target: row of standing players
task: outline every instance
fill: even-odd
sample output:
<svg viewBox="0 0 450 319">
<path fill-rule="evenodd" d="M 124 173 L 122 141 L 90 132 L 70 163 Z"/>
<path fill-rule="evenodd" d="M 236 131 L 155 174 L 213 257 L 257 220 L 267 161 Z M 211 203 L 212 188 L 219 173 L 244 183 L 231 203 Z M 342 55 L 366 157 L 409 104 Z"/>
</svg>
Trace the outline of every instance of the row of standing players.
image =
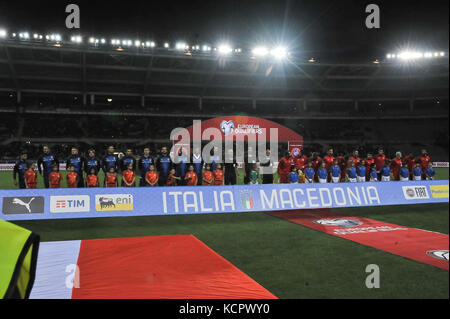
<svg viewBox="0 0 450 319">
<path fill-rule="evenodd" d="M 134 157 L 131 149 L 127 149 L 123 157 L 119 159 L 115 152 L 114 146 L 109 146 L 106 155 L 101 160 L 97 158 L 95 150 L 89 149 L 87 158 L 80 155 L 77 147 L 71 148 L 71 155 L 66 161 L 67 173 L 66 177 L 67 187 L 119 187 L 119 172 L 122 176 L 120 186 L 164 186 L 187 185 L 235 185 L 240 175 L 236 161 L 222 164 L 219 157 L 212 156 L 211 164 L 205 164 L 199 151 L 194 151 L 190 160 L 181 156 L 178 164 L 173 163 L 167 147 L 162 147 L 160 154 L 156 157 L 152 157 L 148 147 L 143 148 L 143 154 L 138 160 Z M 14 165 L 13 176 L 14 184 L 20 188 L 36 188 L 38 175 L 42 176 L 46 188 L 60 188 L 62 183 L 62 176 L 59 170 L 59 161 L 51 152 L 49 146 L 43 146 L 43 153 L 39 158 L 36 164 L 28 161 L 26 152 L 22 152 L 19 161 Z M 244 175 L 244 180 L 247 184 L 251 182 L 255 183 L 259 176 L 254 165 L 246 165 Z M 98 174 L 102 170 L 105 175 L 104 184 L 100 186 Z M 138 170 L 141 176 L 136 176 Z"/>
<path fill-rule="evenodd" d="M 119 186 L 118 172 L 122 172 L 122 179 L 121 186 L 135 186 L 137 181 L 136 169 L 140 171 L 139 186 L 208 185 L 236 185 L 239 172 L 235 161 L 225 162 L 222 168 L 218 158 L 214 159 L 211 164 L 204 165 L 199 150 L 193 153 L 191 160 L 182 160 L 180 164 L 174 165 L 170 157 L 167 147 L 162 147 L 160 156 L 153 158 L 150 154 L 150 149 L 145 147 L 143 155 L 136 161 L 131 149 L 127 149 L 124 157 L 120 159 L 115 154 L 114 146 L 109 146 L 105 157 L 101 161 L 96 157 L 94 148 L 89 150 L 87 158 L 82 157 L 76 147 L 71 148 L 71 156 L 66 160 L 67 172 L 67 187 L 99 187 L 98 171 L 103 170 L 105 174 L 104 187 L 115 187 Z M 278 169 L 279 183 L 344 182 L 390 180 L 433 179 L 435 173 L 426 150 L 422 150 L 421 156 L 415 158 L 411 153 L 403 159 L 401 152 L 397 152 L 395 158 L 389 160 L 381 148 L 374 157 L 370 152 L 365 159 L 360 159 L 358 150 L 353 151 L 352 157 L 334 156 L 333 149 L 329 149 L 323 159 L 313 153 L 310 157 L 300 154 L 294 155 L 289 152 L 279 161 Z M 52 155 L 48 146 L 43 146 L 43 155 L 39 157 L 37 164 L 39 174 L 43 177 L 45 188 L 61 188 L 62 177 L 59 171 L 59 160 Z M 27 153 L 22 153 L 20 159 L 15 165 L 13 175 L 14 183 L 21 188 L 37 188 L 36 164 L 27 162 Z M 256 167 L 256 161 L 246 157 L 247 163 L 244 167 L 244 184 L 257 184 L 259 179 L 259 171 Z M 262 177 L 263 183 L 268 184 L 273 183 L 273 174 L 266 172 Z M 273 166 L 270 160 L 260 166 Z M 266 156 L 270 158 L 270 150 L 266 150 Z M 82 177 L 85 172 L 86 178 Z"/>
<path fill-rule="evenodd" d="M 427 150 L 423 149 L 420 156 L 415 156 L 409 153 L 404 159 L 400 151 L 396 152 L 395 157 L 391 159 L 387 157 L 382 148 L 378 149 L 377 154 L 368 153 L 366 158 L 360 158 L 358 150 L 354 150 L 351 156 L 347 157 L 341 156 L 334 156 L 334 151 L 331 147 L 323 158 L 314 153 L 309 157 L 305 156 L 300 153 L 295 156 L 288 151 L 280 161 L 278 167 L 278 174 L 280 179 L 280 183 L 312 183 L 317 182 L 321 183 L 332 182 L 336 183 L 341 182 L 392 181 L 425 180 L 433 180 L 436 173 Z"/>
</svg>

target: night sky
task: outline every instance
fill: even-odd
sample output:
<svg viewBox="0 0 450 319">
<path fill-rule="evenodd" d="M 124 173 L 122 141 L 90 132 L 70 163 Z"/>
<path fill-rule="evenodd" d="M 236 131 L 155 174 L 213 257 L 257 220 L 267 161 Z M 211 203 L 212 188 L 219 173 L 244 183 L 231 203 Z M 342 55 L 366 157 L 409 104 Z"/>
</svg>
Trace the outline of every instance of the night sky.
<svg viewBox="0 0 450 319">
<path fill-rule="evenodd" d="M 222 41 L 227 41 L 234 47 L 251 48 L 259 44 L 273 45 L 278 44 L 287 45 L 291 50 L 308 57 L 312 56 L 327 60 L 350 62 L 370 61 L 376 58 L 384 57 L 386 53 L 408 46 L 425 50 L 448 50 L 449 29 L 448 18 L 448 1 L 405 1 L 399 0 L 381 1 L 377 0 L 369 1 L 344 0 L 326 1 L 311 0 L 307 1 L 292 0 L 258 1 L 195 1 L 125 1 L 121 2 L 105 1 L 2 1 L 0 3 L 0 28 L 17 31 L 74 33 L 65 28 L 65 6 L 71 3 L 79 4 L 81 11 L 81 35 L 113 38 L 114 37 L 147 40 L 155 40 L 160 43 L 167 41 L 173 42 L 182 40 L 192 45 L 206 43 L 217 45 Z M 381 29 L 366 29 L 365 24 L 365 6 L 371 3 L 379 4 L 381 11 Z"/>
</svg>

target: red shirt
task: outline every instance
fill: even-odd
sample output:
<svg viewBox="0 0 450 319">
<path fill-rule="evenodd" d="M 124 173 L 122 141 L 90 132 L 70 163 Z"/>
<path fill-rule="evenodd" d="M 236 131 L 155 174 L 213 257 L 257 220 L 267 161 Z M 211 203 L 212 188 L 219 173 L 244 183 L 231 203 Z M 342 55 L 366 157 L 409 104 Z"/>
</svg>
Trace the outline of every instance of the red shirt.
<svg viewBox="0 0 450 319">
<path fill-rule="evenodd" d="M 385 165 L 385 161 L 388 159 L 385 154 L 379 155 L 380 154 L 376 154 L 374 157 L 376 168 L 377 172 L 382 167 Z"/>
<path fill-rule="evenodd" d="M 88 175 L 86 178 L 86 183 L 88 187 L 98 187 L 98 182 L 99 180 L 97 175 Z"/>
<path fill-rule="evenodd" d="M 399 178 L 399 174 L 402 162 L 402 161 L 401 157 L 400 159 L 396 157 L 394 158 L 393 158 L 390 164 L 390 167 L 391 169 L 395 180 L 398 180 Z"/>
<path fill-rule="evenodd" d="M 297 159 L 295 163 L 296 169 L 299 170 L 303 170 L 306 166 L 307 160 L 308 158 L 304 155 L 298 158 Z"/>
<path fill-rule="evenodd" d="M 156 182 L 159 178 L 159 176 L 158 172 L 154 171 L 148 171 L 145 176 L 146 182 L 148 187 L 149 186 L 157 186 Z M 172 181 L 171 176 L 170 174 L 167 183 L 170 187 L 171 184 L 168 184 L 170 180 L 171 181 Z M 150 181 L 153 185 L 149 184 L 148 181 Z"/>
<path fill-rule="evenodd" d="M 127 187 L 131 187 L 134 186 L 134 182 L 133 181 L 135 179 L 136 175 L 136 173 L 132 170 L 128 170 L 123 171 L 122 175 L 123 177 L 123 181 L 124 181 L 129 184 L 132 182 L 133 184 L 129 185 L 128 185 L 124 183 L 123 182 L 123 186 Z"/>
<path fill-rule="evenodd" d="M 312 166 L 316 172 L 317 172 L 317 171 L 319 167 L 321 162 L 322 162 L 322 158 L 321 157 L 317 157 L 314 161 L 314 159 L 311 159 L 312 163 Z"/>
<path fill-rule="evenodd" d="M 61 173 L 53 171 L 49 175 L 49 180 L 50 188 L 59 188 L 61 187 L 62 177 Z"/>
<path fill-rule="evenodd" d="M 214 184 L 217 185 L 223 185 L 223 181 L 224 177 L 223 172 L 222 170 L 216 170 L 212 173 L 214 173 Z"/>
<path fill-rule="evenodd" d="M 291 169 L 291 165 L 290 158 L 282 157 L 279 162 L 278 167 L 278 174 L 287 176 L 290 173 Z"/>
<path fill-rule="evenodd" d="M 77 188 L 78 186 L 78 173 L 74 172 L 69 172 L 66 177 L 67 179 L 67 186 L 70 188 Z"/>
<path fill-rule="evenodd" d="M 409 155 L 405 157 L 404 160 L 407 164 L 409 171 L 411 172 L 415 166 L 415 160 L 416 160 L 414 156 L 409 156 Z"/>
<path fill-rule="evenodd" d="M 366 176 L 369 176 L 370 172 L 370 168 L 371 166 L 375 161 L 375 160 L 372 156 L 372 159 L 367 159 L 365 160 L 366 164 L 365 167 L 366 165 Z"/>
<path fill-rule="evenodd" d="M 333 162 L 335 158 L 336 157 L 327 155 L 325 156 L 324 156 L 323 160 L 326 164 L 326 169 L 329 170 L 333 164 Z"/>
<path fill-rule="evenodd" d="M 28 170 L 24 173 L 24 177 L 27 185 L 27 188 L 37 188 L 37 175 L 35 171 L 33 170 Z"/>
<path fill-rule="evenodd" d="M 117 187 L 117 177 L 116 173 L 107 173 L 106 178 L 106 187 Z"/>
<path fill-rule="evenodd" d="M 204 173 L 203 171 L 202 177 L 203 185 L 213 185 L 214 183 L 214 173 L 210 171 L 205 171 Z M 207 183 L 208 182 L 210 183 Z"/>
<path fill-rule="evenodd" d="M 424 172 L 424 169 L 425 171 L 427 167 L 428 169 L 428 165 L 431 159 L 430 160 L 430 156 L 421 156 L 418 158 L 420 162 L 420 166 Z"/>
<path fill-rule="evenodd" d="M 355 167 L 359 166 L 359 164 L 361 160 L 359 157 L 356 157 L 356 158 L 352 156 L 352 157 L 349 158 L 349 161 L 353 161 L 355 165 Z"/>
<path fill-rule="evenodd" d="M 187 172 L 185 176 L 185 177 L 187 181 L 187 185 L 189 186 L 193 186 L 197 185 L 198 179 L 197 174 L 194 172 Z"/>
</svg>

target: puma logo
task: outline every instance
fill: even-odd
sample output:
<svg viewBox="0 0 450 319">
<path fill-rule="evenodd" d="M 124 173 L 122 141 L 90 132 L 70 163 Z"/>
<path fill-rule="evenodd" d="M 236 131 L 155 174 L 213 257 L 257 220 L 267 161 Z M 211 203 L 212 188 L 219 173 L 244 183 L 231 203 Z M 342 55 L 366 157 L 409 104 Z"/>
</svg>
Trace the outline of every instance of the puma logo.
<svg viewBox="0 0 450 319">
<path fill-rule="evenodd" d="M 23 206 L 27 209 L 29 213 L 31 213 L 31 209 L 30 205 L 31 203 L 35 198 L 34 196 L 33 199 L 32 197 L 28 203 L 25 203 L 25 202 L 18 198 L 14 198 L 12 203 L 15 204 Z"/>
</svg>

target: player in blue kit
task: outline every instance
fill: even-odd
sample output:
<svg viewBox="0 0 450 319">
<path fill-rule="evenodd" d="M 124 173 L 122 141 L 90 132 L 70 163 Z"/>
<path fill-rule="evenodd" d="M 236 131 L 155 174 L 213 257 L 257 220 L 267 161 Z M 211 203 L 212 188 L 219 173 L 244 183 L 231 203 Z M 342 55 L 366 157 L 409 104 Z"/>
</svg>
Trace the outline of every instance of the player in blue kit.
<svg viewBox="0 0 450 319">
<path fill-rule="evenodd" d="M 59 161 L 58 160 L 55 156 L 51 154 L 50 149 L 47 145 L 43 145 L 43 155 L 41 155 L 38 159 L 37 164 L 38 170 L 40 175 L 43 176 L 45 188 L 49 188 L 49 175 L 52 171 L 52 167 L 56 164 L 59 165 Z"/>
<path fill-rule="evenodd" d="M 198 185 L 202 185 L 203 165 L 203 160 L 202 156 L 201 151 L 197 146 L 196 148 L 194 148 L 191 158 L 191 162 L 194 166 L 194 172 L 197 174 L 198 178 Z"/>
<path fill-rule="evenodd" d="M 159 173 L 159 178 L 158 182 L 160 186 L 165 186 L 167 182 L 170 171 L 174 166 L 167 148 L 168 147 L 164 146 L 161 149 L 161 153 L 158 157 L 156 161 L 157 170 Z M 181 176 L 176 175 L 179 177 Z"/>
<path fill-rule="evenodd" d="M 348 181 L 353 183 L 356 182 L 357 182 L 357 174 L 355 164 L 355 162 L 351 160 L 350 159 L 349 166 L 346 171 L 346 176 Z"/>
<path fill-rule="evenodd" d="M 341 178 L 341 172 L 342 174 L 341 168 L 340 168 L 338 159 L 334 159 L 333 161 L 333 165 L 330 168 L 329 172 L 331 179 L 332 182 L 335 183 L 339 183 Z"/>
<path fill-rule="evenodd" d="M 433 180 L 435 175 L 435 169 L 433 168 L 433 164 L 434 163 L 430 162 L 429 161 L 428 166 L 425 171 L 426 179 L 427 180 Z"/>
<path fill-rule="evenodd" d="M 123 172 L 129 168 L 129 165 L 132 165 L 132 170 L 135 171 L 136 171 L 137 164 L 136 161 L 135 157 L 133 156 L 133 152 L 131 148 L 127 148 L 125 154 L 125 156 L 120 159 L 119 163 L 119 167 L 122 172 Z"/>
<path fill-rule="evenodd" d="M 13 177 L 14 185 L 19 186 L 20 189 L 25 189 L 26 187 L 24 175 L 27 169 L 27 152 L 23 151 L 20 156 L 19 160 L 15 163 L 13 170 Z M 17 176 L 18 178 L 18 183 L 17 180 Z"/>
<path fill-rule="evenodd" d="M 375 182 L 378 181 L 378 175 L 376 167 L 376 164 L 374 163 L 373 162 L 370 166 L 369 179 L 371 182 Z"/>
<path fill-rule="evenodd" d="M 410 172 L 407 166 L 406 162 L 402 162 L 401 167 L 399 173 L 400 181 L 409 181 Z"/>
<path fill-rule="evenodd" d="M 366 182 L 366 178 L 367 172 L 366 163 L 364 159 L 362 160 L 361 160 L 359 164 L 356 168 L 357 176 L 357 181 L 360 182 Z"/>
<path fill-rule="evenodd" d="M 389 160 L 385 160 L 385 164 L 380 168 L 381 181 L 386 182 L 391 180 L 392 175 L 389 163 L 391 162 Z"/>
<path fill-rule="evenodd" d="M 328 172 L 326 168 L 326 164 L 327 165 L 325 161 L 322 161 L 320 165 L 320 167 L 317 172 L 317 176 L 318 176 L 319 183 L 327 183 Z"/>
<path fill-rule="evenodd" d="M 84 187 L 84 182 L 83 173 L 85 160 L 79 153 L 79 151 L 77 147 L 72 147 L 71 152 L 71 156 L 67 159 L 66 164 L 67 168 L 73 165 L 74 169 L 74 173 L 75 172 L 79 175 L 78 182 L 78 188 L 80 188 Z"/>
<path fill-rule="evenodd" d="M 313 182 L 315 175 L 315 171 L 313 167 L 312 166 L 312 161 L 308 161 L 307 166 L 304 171 L 305 181 L 305 183 L 313 183 Z"/>
<path fill-rule="evenodd" d="M 145 179 L 146 173 L 150 170 L 150 166 L 155 164 L 153 158 L 150 153 L 150 148 L 146 146 L 143 150 L 143 156 L 141 156 L 138 162 L 138 166 L 140 174 L 140 182 L 139 186 L 142 187 L 147 186 L 147 183 Z"/>
<path fill-rule="evenodd" d="M 293 184 L 297 184 L 299 179 L 299 176 L 295 166 L 294 165 L 291 169 L 291 171 L 288 176 L 288 179 L 289 183 Z"/>
<path fill-rule="evenodd" d="M 107 150 L 107 155 L 103 158 L 102 163 L 102 168 L 106 176 L 107 173 L 110 172 L 110 168 L 114 168 L 114 171 L 117 172 L 119 167 L 119 162 L 118 158 L 116 154 L 114 154 L 115 149 L 114 146 L 110 145 Z"/>
</svg>

